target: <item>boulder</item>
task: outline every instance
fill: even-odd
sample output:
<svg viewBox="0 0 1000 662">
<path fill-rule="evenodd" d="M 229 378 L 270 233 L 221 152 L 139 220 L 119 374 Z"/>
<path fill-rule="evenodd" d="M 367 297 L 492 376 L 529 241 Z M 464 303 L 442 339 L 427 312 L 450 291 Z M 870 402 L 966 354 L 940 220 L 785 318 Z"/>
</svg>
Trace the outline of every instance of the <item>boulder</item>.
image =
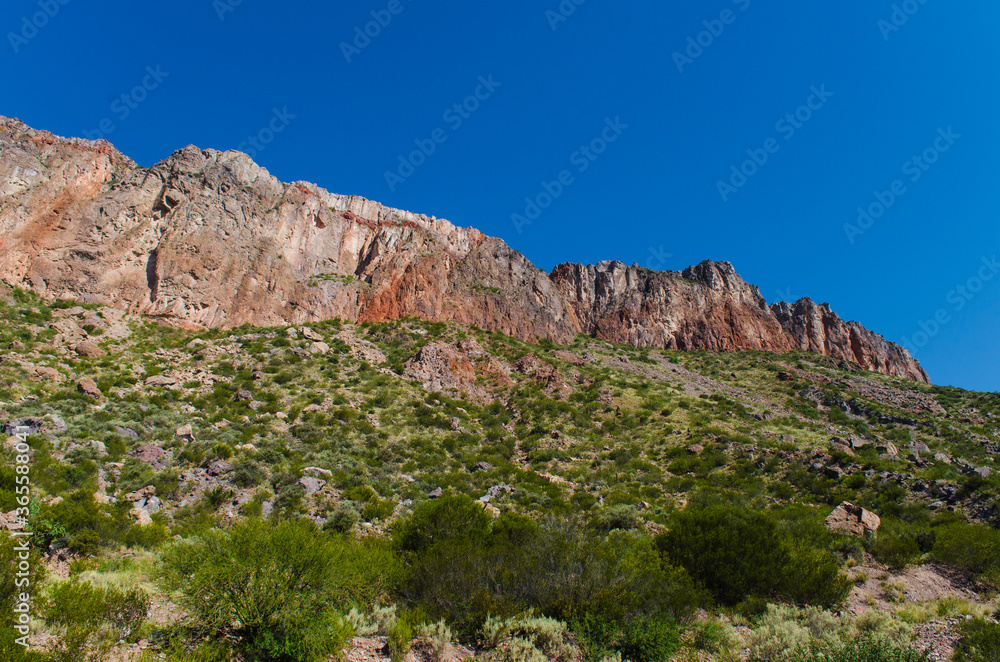
<svg viewBox="0 0 1000 662">
<path fill-rule="evenodd" d="M 316 342 L 320 342 L 324 339 L 322 335 L 316 332 L 308 327 L 302 327 L 301 332 L 302 336 L 307 340 Z"/>
<path fill-rule="evenodd" d="M 77 386 L 77 390 L 81 393 L 89 397 L 100 400 L 104 396 L 93 380 L 88 378 L 83 378 L 78 381 Z"/>
<path fill-rule="evenodd" d="M 105 356 L 106 352 L 96 343 L 92 341 L 84 341 L 77 344 L 74 348 L 74 350 L 78 355 L 89 358 L 99 358 Z"/>
<path fill-rule="evenodd" d="M 306 476 L 301 478 L 298 482 L 305 490 L 307 495 L 311 495 L 317 493 L 326 485 L 326 481 L 310 476 Z"/>
<path fill-rule="evenodd" d="M 429 493 L 428 496 L 431 499 L 435 499 L 440 497 L 444 494 L 442 488 L 439 487 Z"/>
<path fill-rule="evenodd" d="M 331 477 L 332 475 L 332 471 L 323 468 L 317 467 L 305 467 L 302 472 L 316 477 L 320 476 Z"/>
<path fill-rule="evenodd" d="M 875 514 L 860 507 L 844 501 L 826 518 L 826 525 L 831 531 L 853 535 L 860 535 L 877 532 L 881 522 L 879 517 Z"/>
<path fill-rule="evenodd" d="M 323 342 L 313 342 L 309 347 L 309 352 L 312 354 L 326 354 L 330 352 L 330 346 Z"/>
<path fill-rule="evenodd" d="M 161 447 L 154 444 L 147 444 L 128 452 L 129 455 L 138 459 L 143 462 L 149 464 L 153 469 L 160 470 L 166 468 L 169 457 L 169 453 Z"/>
<path fill-rule="evenodd" d="M 147 386 L 170 387 L 178 384 L 178 379 L 164 375 L 154 375 L 146 379 L 144 383 Z"/>
<path fill-rule="evenodd" d="M 187 441 L 194 441 L 194 436 L 192 427 L 189 423 L 176 430 L 175 435 L 176 436 L 186 440 Z"/>
<path fill-rule="evenodd" d="M 229 462 L 222 460 L 216 460 L 209 464 L 208 469 L 208 473 L 212 476 L 221 476 L 230 473 L 234 470 L 234 466 Z"/>
</svg>

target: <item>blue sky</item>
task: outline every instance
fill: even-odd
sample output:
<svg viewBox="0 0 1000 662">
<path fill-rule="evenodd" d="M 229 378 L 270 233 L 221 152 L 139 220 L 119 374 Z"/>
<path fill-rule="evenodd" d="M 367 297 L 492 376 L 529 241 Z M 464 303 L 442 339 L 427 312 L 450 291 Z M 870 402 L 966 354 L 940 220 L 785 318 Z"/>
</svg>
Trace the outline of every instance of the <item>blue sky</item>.
<svg viewBox="0 0 1000 662">
<path fill-rule="evenodd" d="M 993 266 L 1000 247 L 998 180 L 1000 173 L 999 6 L 995 1 L 873 0 L 821 3 L 706 0 L 679 3 L 578 0 L 502 3 L 415 0 L 269 3 L 259 0 L 182 0 L 160 3 L 7 0 L 0 9 L 1 113 L 62 135 L 98 135 L 103 126 L 111 143 L 146 166 L 185 146 L 253 149 L 256 160 L 282 180 L 310 180 L 338 193 L 362 195 L 397 207 L 443 217 L 503 238 L 540 266 L 611 259 L 675 270 L 707 258 L 729 261 L 771 301 L 808 296 L 914 350 L 936 383 L 1000 391 L 1000 275 Z"/>
</svg>

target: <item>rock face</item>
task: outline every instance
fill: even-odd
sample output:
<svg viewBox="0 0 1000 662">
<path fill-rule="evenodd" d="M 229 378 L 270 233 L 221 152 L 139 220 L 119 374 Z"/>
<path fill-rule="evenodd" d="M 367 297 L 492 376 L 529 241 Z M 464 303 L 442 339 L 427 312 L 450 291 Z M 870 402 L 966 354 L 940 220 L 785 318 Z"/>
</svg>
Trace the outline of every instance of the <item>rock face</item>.
<svg viewBox="0 0 1000 662">
<path fill-rule="evenodd" d="M 787 351 L 793 346 L 756 287 L 747 284 L 736 273 L 731 264 L 707 261 L 680 272 L 657 272 L 608 260 L 595 265 L 561 264 L 554 269 L 552 278 L 568 302 L 578 327 L 584 332 L 614 342 L 644 347 L 687 350 L 702 349 L 725 351 L 748 349 Z"/>
<path fill-rule="evenodd" d="M 865 328 L 856 322 L 845 322 L 825 304 L 819 305 L 805 297 L 794 304 L 780 303 L 771 306 L 772 311 L 792 339 L 795 348 L 847 360 L 869 370 L 925 383 L 930 383 L 928 375 L 906 349 L 887 341 L 881 336 Z"/>
<path fill-rule="evenodd" d="M 66 139 L 35 130 L 14 119 L 0 118 L 0 280 L 10 285 L 30 288 L 47 298 L 78 299 L 163 318 L 180 325 L 227 328 L 242 325 L 300 325 L 336 317 L 359 322 L 413 317 L 473 325 L 531 341 L 569 342 L 580 332 L 607 340 L 652 348 L 785 351 L 798 347 L 842 358 L 873 370 L 926 382 L 926 375 L 904 350 L 814 304 L 769 308 L 757 288 L 744 282 L 729 263 L 705 262 L 681 272 L 655 272 L 611 261 L 592 266 L 563 264 L 547 275 L 502 241 L 440 219 L 386 207 L 359 197 L 334 194 L 307 182 L 281 183 L 244 154 L 186 147 L 150 168 L 139 167 L 105 141 Z"/>
<path fill-rule="evenodd" d="M 843 501 L 827 518 L 825 523 L 829 529 L 835 532 L 859 535 L 876 532 L 880 525 L 880 518 L 875 514 L 860 507 Z"/>
</svg>

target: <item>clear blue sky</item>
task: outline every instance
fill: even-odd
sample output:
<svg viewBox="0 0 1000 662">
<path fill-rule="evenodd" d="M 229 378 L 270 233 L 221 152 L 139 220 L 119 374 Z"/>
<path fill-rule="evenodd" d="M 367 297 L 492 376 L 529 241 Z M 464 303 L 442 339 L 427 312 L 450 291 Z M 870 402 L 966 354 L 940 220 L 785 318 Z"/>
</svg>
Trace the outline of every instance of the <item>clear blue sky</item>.
<svg viewBox="0 0 1000 662">
<path fill-rule="evenodd" d="M 262 0 L 179 0 L 162 3 L 7 0 L 0 9 L 1 113 L 66 136 L 114 126 L 110 141 L 141 164 L 150 165 L 185 145 L 235 149 L 255 135 L 268 140 L 254 157 L 282 180 L 309 179 L 337 193 L 356 194 L 497 234 L 546 270 L 560 262 L 611 259 L 674 270 L 707 258 L 729 261 L 771 301 L 807 295 L 897 341 L 908 340 L 936 383 L 1000 390 L 1000 276 L 984 264 L 1000 252 L 1000 156 L 999 5 L 993 0 L 908 0 L 894 18 L 892 0 L 822 3 L 704 0 L 682 3 L 566 0 L 559 15 L 560 0 L 518 3 L 419 0 L 267 3 Z M 518 231 L 512 218 L 562 174 L 565 186 L 538 218 Z M 385 178 L 416 146 L 438 137 L 433 153 L 401 180 Z M 857 226 L 859 205 L 879 211 L 875 191 L 891 193 L 895 181 L 898 194 L 881 217 Z M 730 170 L 752 157 L 768 160 L 744 181 Z M 352 44 L 374 13 L 386 26 L 368 25 L 375 37 Z M 52 17 L 36 16 L 37 32 L 24 24 L 48 3 Z M 266 133 L 275 109 L 296 116 L 275 120 L 276 134 Z"/>
</svg>

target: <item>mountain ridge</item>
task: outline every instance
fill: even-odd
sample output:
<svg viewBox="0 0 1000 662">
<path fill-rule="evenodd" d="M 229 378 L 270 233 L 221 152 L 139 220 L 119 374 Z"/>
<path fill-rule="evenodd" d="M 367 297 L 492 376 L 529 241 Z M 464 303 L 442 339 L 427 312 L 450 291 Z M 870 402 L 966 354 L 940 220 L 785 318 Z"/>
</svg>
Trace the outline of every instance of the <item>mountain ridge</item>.
<svg viewBox="0 0 1000 662">
<path fill-rule="evenodd" d="M 334 194 L 308 181 L 282 183 L 244 153 L 186 147 L 146 169 L 103 141 L 61 138 L 11 118 L 0 118 L 0 278 L 9 285 L 29 287 L 47 298 L 79 298 L 198 327 L 299 324 L 337 317 L 357 322 L 375 322 L 408 317 L 473 325 L 527 340 L 566 343 L 580 333 L 640 347 L 717 351 L 756 350 L 780 352 L 798 349 L 836 357 L 870 370 L 929 384 L 929 376 L 906 350 L 857 323 L 845 322 L 828 308 L 809 301 L 768 305 L 757 287 L 744 282 L 730 263 L 706 261 L 679 272 L 657 272 L 612 260 L 592 265 L 560 264 L 548 275 L 499 238 L 431 216 L 396 209 L 356 196 Z"/>
</svg>

